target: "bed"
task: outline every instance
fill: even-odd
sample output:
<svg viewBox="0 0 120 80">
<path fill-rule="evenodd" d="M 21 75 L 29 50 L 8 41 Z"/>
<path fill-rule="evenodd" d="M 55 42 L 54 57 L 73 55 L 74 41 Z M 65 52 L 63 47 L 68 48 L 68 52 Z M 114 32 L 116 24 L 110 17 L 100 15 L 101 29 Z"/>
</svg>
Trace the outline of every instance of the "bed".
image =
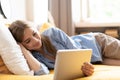
<svg viewBox="0 0 120 80">
<path fill-rule="evenodd" d="M 95 71 L 93 75 L 92 76 L 84 77 L 76 79 L 74 80 L 120 80 L 120 67 L 119 66 L 115 66 L 101 65 L 94 65 L 95 67 Z M 12 75 L 4 74 L 0 74 L 0 80 L 31 80 L 29 79 L 34 80 L 53 80 L 54 72 L 52 69 L 50 72 L 50 74 L 46 75 L 36 76 L 32 76 L 18 75 Z"/>
<path fill-rule="evenodd" d="M 87 76 L 80 78 L 74 80 L 120 80 L 120 66 L 113 66 L 103 65 L 98 64 L 93 66 L 95 66 L 95 71 L 93 75 L 91 76 Z M 52 70 L 51 69 L 50 74 L 46 75 L 35 76 L 31 75 L 22 75 L 8 74 L 0 74 L 0 80 L 31 80 L 29 79 L 34 80 L 53 80 L 54 72 L 54 70 Z M 43 23 L 45 24 L 41 25 L 45 27 L 40 27 L 40 32 L 44 31 L 47 27 L 48 29 L 50 25 L 51 27 L 51 25 L 47 23 Z M 2 65 L 6 65 L 0 62 L 0 66 Z M 0 56 L 4 55 L 3 54 L 2 55 L 0 51 Z M 10 24 L 4 24 L 8 26 Z M 9 68 L 12 66 L 8 66 Z M 0 70 L 2 69 L 1 67 Z M 5 72 L 8 73 L 10 72 Z M 3 62 L 5 62 L 4 60 Z M 14 68 L 13 70 L 15 70 Z M 19 71 L 18 73 L 20 73 Z"/>
</svg>

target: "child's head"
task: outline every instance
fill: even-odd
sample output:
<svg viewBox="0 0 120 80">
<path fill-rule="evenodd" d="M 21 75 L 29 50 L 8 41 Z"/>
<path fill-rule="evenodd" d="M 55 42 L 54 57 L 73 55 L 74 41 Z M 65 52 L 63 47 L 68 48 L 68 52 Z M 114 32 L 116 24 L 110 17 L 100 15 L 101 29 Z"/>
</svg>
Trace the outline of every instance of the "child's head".
<svg viewBox="0 0 120 80">
<path fill-rule="evenodd" d="M 9 29 L 11 32 L 13 36 L 16 40 L 18 42 L 23 44 L 27 49 L 32 50 L 36 50 L 40 49 L 42 45 L 41 38 L 41 37 L 38 32 L 34 27 L 33 29 L 33 25 L 25 21 L 18 20 L 14 22 L 10 25 Z"/>
<path fill-rule="evenodd" d="M 22 21 L 18 20 L 14 22 L 10 25 L 9 29 L 11 32 L 13 36 L 16 40 L 18 42 L 22 42 L 23 38 L 24 32 L 25 29 L 31 27 L 26 23 Z"/>
</svg>

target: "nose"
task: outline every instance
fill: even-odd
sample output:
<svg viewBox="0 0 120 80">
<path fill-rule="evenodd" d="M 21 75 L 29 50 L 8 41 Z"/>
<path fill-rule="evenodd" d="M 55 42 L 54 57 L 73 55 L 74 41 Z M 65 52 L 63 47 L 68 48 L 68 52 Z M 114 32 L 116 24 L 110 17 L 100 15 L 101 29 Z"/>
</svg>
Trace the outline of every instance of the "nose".
<svg viewBox="0 0 120 80">
<path fill-rule="evenodd" d="M 35 37 L 32 37 L 32 43 L 34 43 L 38 41 L 39 40 Z"/>
</svg>

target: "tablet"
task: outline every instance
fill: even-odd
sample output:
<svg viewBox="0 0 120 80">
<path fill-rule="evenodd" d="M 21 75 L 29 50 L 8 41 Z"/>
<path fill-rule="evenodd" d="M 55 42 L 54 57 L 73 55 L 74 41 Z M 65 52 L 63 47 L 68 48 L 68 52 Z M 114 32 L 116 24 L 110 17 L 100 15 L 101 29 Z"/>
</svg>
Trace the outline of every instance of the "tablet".
<svg viewBox="0 0 120 80">
<path fill-rule="evenodd" d="M 92 49 L 70 49 L 66 50 L 58 50 L 57 52 L 55 64 L 54 71 L 54 80 L 71 80 L 79 78 L 83 76 L 84 76 L 81 70 L 81 68 L 84 62 L 89 62 L 91 61 Z"/>
</svg>

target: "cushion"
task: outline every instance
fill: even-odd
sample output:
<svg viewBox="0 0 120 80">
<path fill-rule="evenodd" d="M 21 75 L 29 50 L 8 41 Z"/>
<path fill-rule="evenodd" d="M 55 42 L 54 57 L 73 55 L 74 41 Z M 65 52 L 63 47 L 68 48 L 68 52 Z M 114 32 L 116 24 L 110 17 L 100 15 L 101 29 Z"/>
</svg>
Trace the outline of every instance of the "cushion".
<svg viewBox="0 0 120 80">
<path fill-rule="evenodd" d="M 0 19 L 0 23 L 4 24 L 6 27 L 9 27 L 10 25 L 13 21 L 8 19 Z"/>
<path fill-rule="evenodd" d="M 50 27 L 54 27 L 55 26 L 47 22 L 43 23 L 40 27 L 38 27 L 39 32 L 41 33 L 50 28 Z"/>
<path fill-rule="evenodd" d="M 30 71 L 29 67 L 23 55 L 20 47 L 16 42 L 9 30 L 4 24 L 0 24 L 0 55 L 4 63 L 7 67 L 9 70 L 10 71 L 15 74 L 25 75 L 23 74 L 28 75 L 33 75 L 33 71 Z"/>
<path fill-rule="evenodd" d="M 4 63 L 0 55 L 0 73 L 8 74 L 12 74 L 8 69 Z"/>
</svg>

